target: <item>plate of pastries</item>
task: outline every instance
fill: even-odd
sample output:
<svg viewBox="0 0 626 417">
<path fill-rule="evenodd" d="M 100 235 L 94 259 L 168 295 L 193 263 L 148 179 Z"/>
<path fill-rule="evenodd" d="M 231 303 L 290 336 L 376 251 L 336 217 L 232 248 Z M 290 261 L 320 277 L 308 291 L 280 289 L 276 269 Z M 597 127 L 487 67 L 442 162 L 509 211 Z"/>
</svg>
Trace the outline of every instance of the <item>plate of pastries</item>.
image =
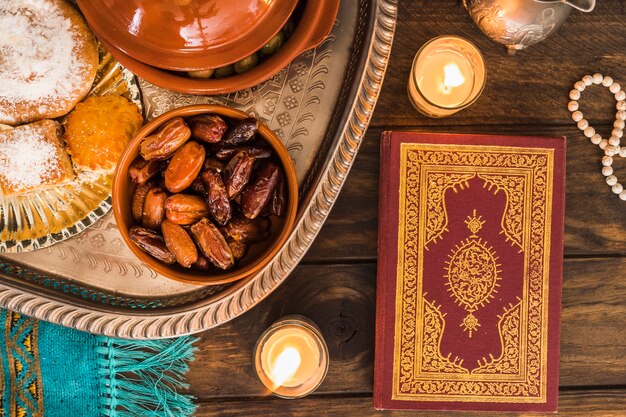
<svg viewBox="0 0 626 417">
<path fill-rule="evenodd" d="M 66 0 L 3 0 L 0 4 L 0 23 L 3 33 L 0 37 L 0 252 L 19 252 L 43 248 L 76 235 L 105 215 L 111 207 L 111 191 L 114 169 L 123 150 L 143 123 L 141 100 L 136 78 L 100 46 L 79 11 Z"/>
</svg>

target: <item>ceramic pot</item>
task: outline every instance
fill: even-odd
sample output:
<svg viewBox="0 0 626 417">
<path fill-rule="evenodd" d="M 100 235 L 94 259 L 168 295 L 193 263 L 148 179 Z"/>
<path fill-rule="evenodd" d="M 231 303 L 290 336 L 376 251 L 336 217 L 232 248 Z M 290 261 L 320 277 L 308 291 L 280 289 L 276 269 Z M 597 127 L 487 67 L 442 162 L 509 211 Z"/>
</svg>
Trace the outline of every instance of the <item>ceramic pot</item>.
<svg viewBox="0 0 626 417">
<path fill-rule="evenodd" d="M 298 17 L 294 32 L 284 45 L 275 53 L 247 72 L 220 79 L 213 78 L 207 79 L 190 78 L 186 73 L 176 72 L 166 70 L 146 64 L 128 55 L 96 33 L 104 47 L 112 54 L 115 59 L 138 76 L 154 84 L 164 88 L 183 93 L 209 95 L 225 94 L 249 88 L 269 79 L 289 64 L 292 60 L 305 51 L 314 48 L 324 41 L 332 29 L 338 12 L 340 0 L 309 0 L 304 2 L 301 13 Z"/>
<path fill-rule="evenodd" d="M 139 156 L 139 147 L 144 138 L 160 127 L 164 123 L 176 117 L 188 117 L 200 114 L 215 114 L 231 120 L 240 120 L 250 116 L 246 113 L 229 107 L 218 105 L 192 105 L 174 109 L 152 120 L 141 129 L 126 147 L 117 165 L 113 182 L 112 201 L 114 216 L 121 235 L 124 241 L 136 257 L 158 273 L 169 278 L 186 283 L 201 285 L 215 285 L 233 282 L 254 274 L 266 266 L 283 245 L 291 233 L 296 218 L 298 199 L 298 187 L 294 165 L 286 149 L 278 137 L 269 127 L 261 123 L 257 133 L 267 144 L 273 148 L 281 163 L 287 186 L 287 207 L 284 217 L 271 217 L 270 237 L 264 241 L 251 245 L 247 253 L 231 270 L 212 273 L 187 269 L 177 265 L 166 265 L 144 252 L 129 239 L 129 228 L 135 223 L 132 217 L 131 203 L 134 186 L 128 175 L 128 167 Z"/>
<path fill-rule="evenodd" d="M 169 70 L 184 71 L 216 68 L 233 63 L 255 52 L 268 42 L 286 23 L 299 0 L 230 0 L 226 1 L 208 0 L 76 0 L 89 24 L 100 39 L 104 40 L 129 56 L 148 65 Z"/>
</svg>

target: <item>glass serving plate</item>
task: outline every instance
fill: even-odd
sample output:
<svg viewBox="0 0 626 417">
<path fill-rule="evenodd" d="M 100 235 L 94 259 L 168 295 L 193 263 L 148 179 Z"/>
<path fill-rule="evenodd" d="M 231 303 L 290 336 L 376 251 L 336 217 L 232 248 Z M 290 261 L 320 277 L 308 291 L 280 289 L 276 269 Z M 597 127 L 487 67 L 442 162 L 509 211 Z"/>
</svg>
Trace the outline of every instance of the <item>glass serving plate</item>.
<svg viewBox="0 0 626 417">
<path fill-rule="evenodd" d="M 239 108 L 261 119 L 282 138 L 295 163 L 301 195 L 295 228 L 284 246 L 266 267 L 256 274 L 230 285 L 220 286 L 195 286 L 179 283 L 158 275 L 137 260 L 123 243 L 111 214 L 104 215 L 84 232 L 63 242 L 35 252 L 0 255 L 0 305 L 40 319 L 95 333 L 124 338 L 163 338 L 193 333 L 219 325 L 243 313 L 258 303 L 282 283 L 304 255 L 322 226 L 334 203 L 356 156 L 376 103 L 386 69 L 396 24 L 397 0 L 354 0 L 341 2 L 338 18 L 332 33 L 322 45 L 301 55 L 273 78 L 256 87 L 224 96 L 209 97 L 185 95 L 164 90 L 139 79 L 145 116 L 150 119 L 179 106 L 201 103 L 219 103 Z"/>
</svg>

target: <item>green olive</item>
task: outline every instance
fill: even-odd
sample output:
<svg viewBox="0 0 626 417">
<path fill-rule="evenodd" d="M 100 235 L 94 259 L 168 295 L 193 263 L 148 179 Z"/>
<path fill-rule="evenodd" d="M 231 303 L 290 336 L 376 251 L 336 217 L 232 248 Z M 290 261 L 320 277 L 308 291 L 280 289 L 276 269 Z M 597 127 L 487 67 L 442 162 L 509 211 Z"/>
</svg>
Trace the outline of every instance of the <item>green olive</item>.
<svg viewBox="0 0 626 417">
<path fill-rule="evenodd" d="M 259 58 L 257 54 L 253 52 L 253 54 L 239 61 L 234 64 L 234 70 L 237 74 L 241 74 L 246 72 L 250 70 L 258 64 Z"/>
<path fill-rule="evenodd" d="M 208 69 L 206 70 L 202 70 L 190 71 L 189 70 L 188 75 L 193 78 L 198 78 L 207 79 L 212 77 L 214 73 L 214 69 Z"/>
<path fill-rule="evenodd" d="M 230 76 L 233 75 L 234 71 L 233 65 L 229 65 L 215 69 L 215 74 L 214 74 L 216 78 L 225 78 Z"/>
<path fill-rule="evenodd" d="M 281 29 L 284 34 L 286 38 L 288 38 L 294 33 L 295 27 L 293 20 L 289 19 L 282 29 Z"/>
<path fill-rule="evenodd" d="M 275 53 L 282 45 L 284 41 L 285 37 L 284 32 L 280 31 L 270 39 L 266 45 L 261 48 L 260 53 L 265 56 L 269 56 Z"/>
</svg>

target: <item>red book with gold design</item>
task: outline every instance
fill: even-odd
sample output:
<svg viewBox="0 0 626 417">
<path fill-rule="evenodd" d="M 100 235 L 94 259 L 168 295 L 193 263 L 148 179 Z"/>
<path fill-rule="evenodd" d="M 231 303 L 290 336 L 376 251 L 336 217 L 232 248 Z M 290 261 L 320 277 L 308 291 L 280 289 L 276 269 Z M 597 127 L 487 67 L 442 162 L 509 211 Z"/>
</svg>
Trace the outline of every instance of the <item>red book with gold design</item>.
<svg viewBox="0 0 626 417">
<path fill-rule="evenodd" d="M 474 135 L 423 134 L 404 132 L 388 132 L 383 135 L 381 146 L 381 166 L 374 405 L 378 409 L 474 410 L 553 412 L 557 410 L 565 172 L 565 139 Z"/>
</svg>

